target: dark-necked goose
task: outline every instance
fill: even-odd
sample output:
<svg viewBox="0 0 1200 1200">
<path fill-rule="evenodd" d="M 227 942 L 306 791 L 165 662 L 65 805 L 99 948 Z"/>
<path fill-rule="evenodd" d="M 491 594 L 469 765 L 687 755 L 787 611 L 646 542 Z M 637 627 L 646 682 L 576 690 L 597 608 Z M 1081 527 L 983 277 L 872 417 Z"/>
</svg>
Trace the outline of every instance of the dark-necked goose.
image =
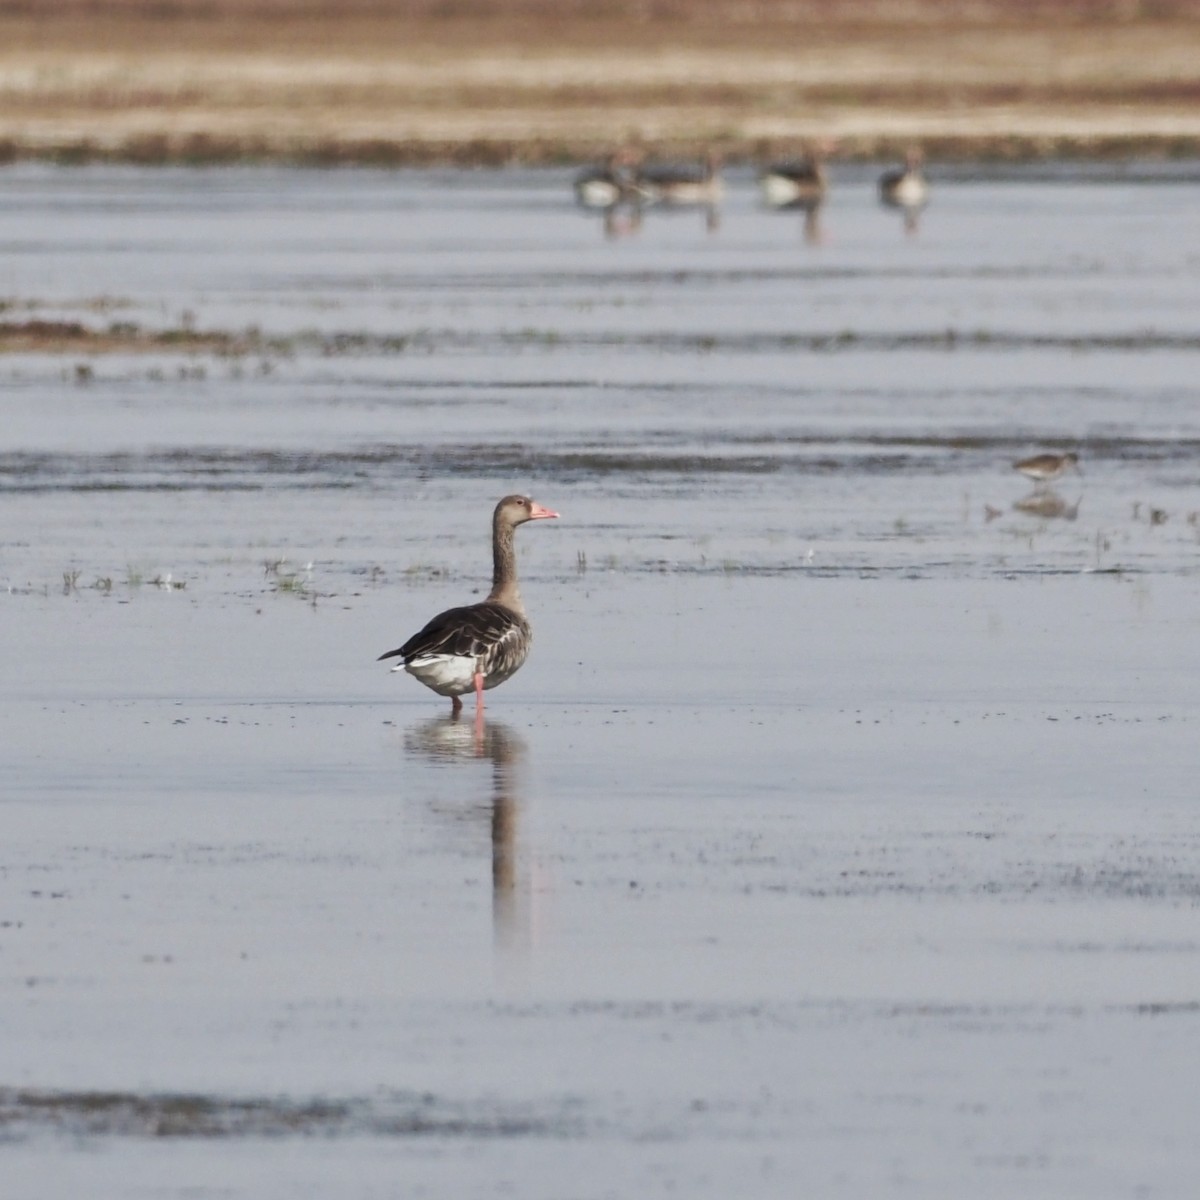
<svg viewBox="0 0 1200 1200">
<path fill-rule="evenodd" d="M 635 156 L 626 151 L 617 151 L 607 155 L 603 162 L 583 168 L 575 177 L 573 185 L 577 203 L 586 209 L 607 210 L 638 198 L 634 177 Z"/>
<path fill-rule="evenodd" d="M 904 168 L 895 168 L 884 172 L 879 181 L 880 200 L 886 205 L 910 210 L 922 207 L 928 200 L 928 184 L 921 170 L 923 155 L 919 149 L 913 148 L 906 151 Z"/>
<path fill-rule="evenodd" d="M 478 715 L 483 709 L 483 691 L 499 685 L 514 674 L 527 658 L 532 634 L 518 588 L 513 539 L 515 528 L 526 521 L 555 518 L 559 515 L 524 496 L 510 494 L 498 502 L 493 515 L 493 586 L 485 601 L 440 612 L 402 646 L 380 656 L 380 661 L 397 656 L 402 660 L 392 670 L 405 670 L 438 694 L 451 697 L 453 714 L 462 710 L 461 694 L 475 690 Z"/>
<path fill-rule="evenodd" d="M 759 184 L 765 205 L 774 208 L 813 208 L 823 202 L 828 186 L 828 178 L 822 159 L 815 155 L 775 162 L 762 169 L 759 175 Z"/>
</svg>

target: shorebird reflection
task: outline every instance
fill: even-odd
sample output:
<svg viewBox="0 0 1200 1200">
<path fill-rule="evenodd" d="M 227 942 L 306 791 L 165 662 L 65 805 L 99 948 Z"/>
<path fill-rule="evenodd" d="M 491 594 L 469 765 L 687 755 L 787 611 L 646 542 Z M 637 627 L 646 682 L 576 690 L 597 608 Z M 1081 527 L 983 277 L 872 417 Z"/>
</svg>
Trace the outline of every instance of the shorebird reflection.
<svg viewBox="0 0 1200 1200">
<path fill-rule="evenodd" d="M 481 725 L 450 715 L 423 721 L 405 732 L 404 751 L 410 756 L 444 763 L 454 768 L 483 760 L 491 761 L 490 784 L 486 794 L 486 808 L 490 814 L 493 897 L 493 933 L 496 949 L 507 952 L 528 948 L 532 939 L 531 881 L 527 870 L 522 870 L 519 830 L 522 784 L 522 765 L 528 751 L 524 739 L 502 723 L 491 719 Z"/>
<path fill-rule="evenodd" d="M 1035 490 L 1027 496 L 1014 502 L 1013 507 L 1015 511 L 1045 519 L 1062 519 L 1068 521 L 1076 520 L 1082 496 L 1072 504 L 1050 488 L 1043 487 Z"/>
</svg>

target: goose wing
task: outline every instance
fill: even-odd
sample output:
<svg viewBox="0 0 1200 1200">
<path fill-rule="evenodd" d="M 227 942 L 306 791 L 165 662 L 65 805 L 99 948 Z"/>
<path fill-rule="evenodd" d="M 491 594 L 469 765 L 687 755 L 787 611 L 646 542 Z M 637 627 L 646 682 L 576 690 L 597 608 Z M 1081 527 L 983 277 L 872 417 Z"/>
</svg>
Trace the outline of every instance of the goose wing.
<svg viewBox="0 0 1200 1200">
<path fill-rule="evenodd" d="M 773 162 L 761 171 L 760 177 L 779 177 L 793 182 L 817 184 L 823 181 L 823 171 L 816 161 L 809 159 L 797 158 Z"/>
<path fill-rule="evenodd" d="M 691 184 L 706 182 L 709 177 L 709 168 L 702 163 L 674 162 L 646 163 L 638 172 L 638 182 L 654 185 Z"/>
<path fill-rule="evenodd" d="M 478 658 L 513 640 L 524 638 L 526 626 L 522 618 L 504 605 L 489 601 L 450 609 L 437 615 L 400 647 L 380 656 L 380 660 L 399 656 L 407 663 L 413 659 L 436 655 Z"/>
<path fill-rule="evenodd" d="M 592 183 L 600 182 L 615 183 L 617 179 L 617 174 L 611 166 L 604 164 L 594 164 L 582 168 L 575 176 L 573 182 L 576 188 Z"/>
</svg>

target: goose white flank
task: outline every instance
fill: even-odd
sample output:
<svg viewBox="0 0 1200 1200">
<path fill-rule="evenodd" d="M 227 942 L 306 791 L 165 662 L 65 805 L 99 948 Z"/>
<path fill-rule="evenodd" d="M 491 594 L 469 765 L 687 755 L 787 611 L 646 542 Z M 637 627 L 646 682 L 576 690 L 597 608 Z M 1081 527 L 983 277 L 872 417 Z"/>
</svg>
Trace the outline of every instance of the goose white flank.
<svg viewBox="0 0 1200 1200">
<path fill-rule="evenodd" d="M 823 160 L 818 154 L 775 162 L 762 169 L 758 177 L 764 203 L 771 208 L 809 208 L 822 204 L 828 189 L 828 178 Z"/>
<path fill-rule="evenodd" d="M 879 179 L 880 200 L 886 205 L 907 209 L 918 209 L 928 202 L 928 184 L 922 172 L 923 155 L 920 150 L 914 148 L 906 152 L 904 166 L 886 171 Z"/>
</svg>

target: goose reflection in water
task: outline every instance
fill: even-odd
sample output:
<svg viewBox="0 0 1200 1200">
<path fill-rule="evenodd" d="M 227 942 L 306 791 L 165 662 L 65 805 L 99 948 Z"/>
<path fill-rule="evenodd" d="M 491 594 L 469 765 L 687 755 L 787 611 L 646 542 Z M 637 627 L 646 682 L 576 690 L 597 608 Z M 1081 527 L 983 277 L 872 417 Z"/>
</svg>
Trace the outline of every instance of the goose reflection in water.
<svg viewBox="0 0 1200 1200">
<path fill-rule="evenodd" d="M 614 240 L 635 235 L 641 230 L 643 220 L 642 207 L 638 204 L 629 204 L 613 205 L 604 211 L 603 228 L 605 239 Z"/>
<path fill-rule="evenodd" d="M 639 235 L 643 228 L 647 211 L 652 205 L 639 201 L 617 203 L 601 210 L 603 234 L 606 240 L 614 241 Z M 705 230 L 709 233 L 718 232 L 720 225 L 720 209 L 717 205 L 697 206 L 667 205 L 667 207 L 688 211 L 697 210 L 701 213 Z"/>
<path fill-rule="evenodd" d="M 905 236 L 912 238 L 918 236 L 922 206 L 911 206 L 895 205 L 901 210 L 903 217 L 902 225 Z"/>
<path fill-rule="evenodd" d="M 527 870 L 522 870 L 519 830 L 522 788 L 522 765 L 527 756 L 527 744 L 518 734 L 501 722 L 489 721 L 483 727 L 453 715 L 423 721 L 405 732 L 404 752 L 412 757 L 444 764 L 454 770 L 485 760 L 491 763 L 490 784 L 483 792 L 484 805 L 472 808 L 484 807 L 490 814 L 493 898 L 493 931 L 495 948 L 508 953 L 529 947 L 532 940 L 532 882 Z M 463 783 L 473 783 L 478 777 L 473 773 Z"/>
<path fill-rule="evenodd" d="M 785 204 L 769 205 L 772 211 L 786 213 L 803 213 L 802 234 L 805 243 L 814 246 L 821 245 L 827 240 L 822 221 L 824 201 L 822 196 L 804 198 Z"/>
<path fill-rule="evenodd" d="M 815 200 L 801 202 L 788 206 L 786 211 L 799 211 L 803 212 L 802 236 L 805 243 L 812 246 L 822 245 L 826 240 L 826 236 L 821 220 L 823 205 L 822 200 Z"/>
</svg>

